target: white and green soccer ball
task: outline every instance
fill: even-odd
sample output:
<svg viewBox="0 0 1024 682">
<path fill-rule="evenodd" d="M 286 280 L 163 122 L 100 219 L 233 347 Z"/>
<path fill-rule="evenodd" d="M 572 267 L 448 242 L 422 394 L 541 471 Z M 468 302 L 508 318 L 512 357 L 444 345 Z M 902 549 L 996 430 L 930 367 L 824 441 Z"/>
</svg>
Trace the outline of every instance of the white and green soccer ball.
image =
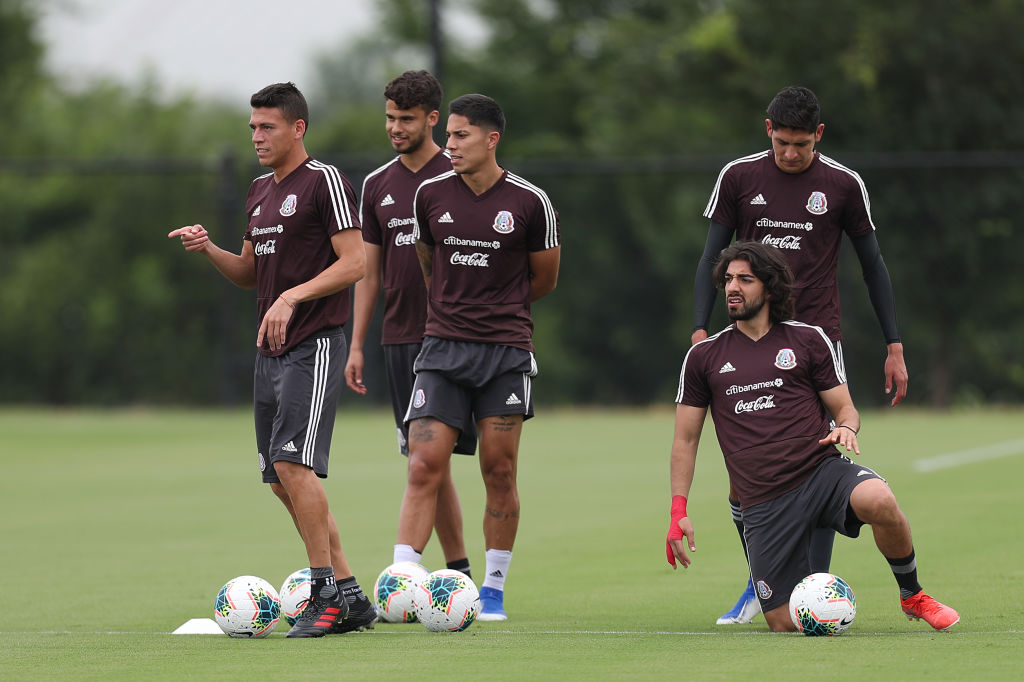
<svg viewBox="0 0 1024 682">
<path fill-rule="evenodd" d="M 391 623 L 404 623 L 415 622 L 417 618 L 414 601 L 415 592 L 421 583 L 427 579 L 430 573 L 424 566 L 415 562 L 398 562 L 390 565 L 381 571 L 375 583 L 373 593 L 373 601 L 381 620 Z"/>
<path fill-rule="evenodd" d="M 218 592 L 215 603 L 214 615 L 217 623 L 225 634 L 238 638 L 262 638 L 271 633 L 279 622 L 281 613 L 281 605 L 279 595 L 273 586 L 265 580 L 256 576 L 244 575 L 228 581 Z"/>
<path fill-rule="evenodd" d="M 294 625 L 299 616 L 305 608 L 311 592 L 311 574 L 309 568 L 302 568 L 289 575 L 283 583 L 279 593 L 281 604 L 281 615 L 290 626 Z"/>
<path fill-rule="evenodd" d="M 417 618 L 428 630 L 435 632 L 460 632 L 469 627 L 475 620 L 480 611 L 481 605 L 478 589 L 471 579 L 460 571 L 449 569 L 440 569 L 429 574 L 416 590 L 414 599 Z"/>
<path fill-rule="evenodd" d="M 856 602 L 853 590 L 845 580 L 830 573 L 814 573 L 801 580 L 793 590 L 789 603 L 789 611 L 792 621 L 798 629 L 808 636 L 837 636 L 845 632 L 852 623 L 856 614 Z"/>
</svg>

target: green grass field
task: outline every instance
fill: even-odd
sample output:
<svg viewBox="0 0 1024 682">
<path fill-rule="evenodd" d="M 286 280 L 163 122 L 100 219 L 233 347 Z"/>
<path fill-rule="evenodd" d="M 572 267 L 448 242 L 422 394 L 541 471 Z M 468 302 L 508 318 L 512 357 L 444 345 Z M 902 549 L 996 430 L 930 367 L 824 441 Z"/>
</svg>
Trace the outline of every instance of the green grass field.
<svg viewBox="0 0 1024 682">
<path fill-rule="evenodd" d="M 265 640 L 243 641 L 220 636 L 168 634 L 190 618 L 211 617 L 215 592 L 229 578 L 249 572 L 276 585 L 307 560 L 285 511 L 260 480 L 248 410 L 0 411 L 4 469 L 0 486 L 0 567 L 5 603 L 0 631 L 0 680 L 238 679 L 560 679 L 741 680 L 845 679 L 940 680 L 1020 679 L 1024 660 L 1024 545 L 1018 528 L 1024 507 L 1019 483 L 1024 477 L 1023 411 L 994 409 L 940 414 L 901 409 L 863 414 L 862 461 L 886 476 L 912 523 L 922 584 L 931 594 L 959 609 L 963 621 L 948 635 L 901 616 L 894 579 L 866 532 L 858 539 L 837 538 L 832 570 L 850 582 L 858 598 L 857 620 L 843 637 L 824 639 L 769 634 L 760 616 L 749 626 L 716 627 L 713 620 L 733 603 L 745 580 L 745 568 L 726 502 L 726 476 L 712 431 L 706 429 L 690 504 L 698 550 L 690 570 L 673 572 L 663 558 L 669 501 L 667 477 L 672 411 L 545 411 L 526 425 L 520 457 L 521 524 L 506 595 L 507 623 L 477 623 L 462 634 L 432 634 L 418 625 L 380 625 L 372 632 L 288 642 L 283 625 Z M 389 414 L 341 410 L 336 427 L 328 492 L 354 572 L 366 590 L 391 557 L 404 474 Z M 454 467 L 466 519 L 467 543 L 474 571 L 483 574 L 482 489 L 475 459 L 459 457 Z M 437 541 L 430 542 L 423 560 L 431 569 L 443 566 Z M 928 460 L 952 452 L 963 456 Z"/>
</svg>

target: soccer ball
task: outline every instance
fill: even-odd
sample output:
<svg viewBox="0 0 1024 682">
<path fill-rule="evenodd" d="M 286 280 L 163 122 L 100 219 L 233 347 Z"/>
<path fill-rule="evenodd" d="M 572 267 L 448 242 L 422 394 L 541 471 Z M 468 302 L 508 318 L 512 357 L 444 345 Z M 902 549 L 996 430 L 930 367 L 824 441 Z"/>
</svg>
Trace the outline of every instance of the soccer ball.
<svg viewBox="0 0 1024 682">
<path fill-rule="evenodd" d="M 428 578 L 416 589 L 414 598 L 418 620 L 429 630 L 435 632 L 459 632 L 469 627 L 475 620 L 481 607 L 478 589 L 471 579 L 463 573 L 450 569 L 440 569 L 429 574 Z"/>
<path fill-rule="evenodd" d="M 794 589 L 790 597 L 789 608 L 790 617 L 798 629 L 808 636 L 836 636 L 844 633 L 853 621 L 856 613 L 856 604 L 853 590 L 842 578 L 829 573 L 814 573 L 801 580 Z"/>
<path fill-rule="evenodd" d="M 373 593 L 373 601 L 381 619 L 390 623 L 408 623 L 417 621 L 414 600 L 416 589 L 430 575 L 428 570 L 417 562 L 397 562 L 385 568 L 379 575 L 375 583 Z"/>
<path fill-rule="evenodd" d="M 225 634 L 239 638 L 259 638 L 267 636 L 276 626 L 280 619 L 281 605 L 278 593 L 270 583 L 256 576 L 244 575 L 228 581 L 219 591 L 216 598 L 214 615 L 216 621 Z"/>
<path fill-rule="evenodd" d="M 303 568 L 294 572 L 287 577 L 282 585 L 280 590 L 281 614 L 290 626 L 295 624 L 296 620 L 306 607 L 306 601 L 309 597 L 311 592 L 311 576 L 309 568 Z"/>
</svg>

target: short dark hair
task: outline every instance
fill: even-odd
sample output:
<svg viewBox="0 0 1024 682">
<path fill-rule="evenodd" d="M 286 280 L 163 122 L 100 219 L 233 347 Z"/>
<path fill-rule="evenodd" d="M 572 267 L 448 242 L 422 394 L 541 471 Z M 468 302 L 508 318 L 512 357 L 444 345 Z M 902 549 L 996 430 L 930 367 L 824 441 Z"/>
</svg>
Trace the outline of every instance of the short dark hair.
<svg viewBox="0 0 1024 682">
<path fill-rule="evenodd" d="M 440 109 L 443 97 L 443 91 L 440 83 L 432 74 L 425 70 L 410 71 L 403 73 L 389 82 L 385 88 L 384 93 L 385 99 L 393 101 L 398 109 L 405 110 L 420 107 L 427 113 Z"/>
<path fill-rule="evenodd" d="M 466 117 L 471 125 L 477 126 L 504 134 L 506 122 L 501 108 L 495 100 L 485 95 L 479 94 L 465 94 L 451 101 L 449 105 L 449 114 L 461 115 Z"/>
<path fill-rule="evenodd" d="M 307 102 L 293 82 L 270 84 L 251 96 L 249 105 L 253 108 L 277 108 L 289 124 L 301 119 L 305 122 L 306 131 L 309 127 L 309 115 Z"/>
<path fill-rule="evenodd" d="M 820 122 L 820 106 L 816 96 L 809 88 L 797 86 L 788 86 L 779 92 L 771 101 L 767 109 L 767 114 L 773 128 L 785 128 L 809 132 L 815 132 Z"/>
<path fill-rule="evenodd" d="M 741 260 L 749 263 L 752 271 L 763 284 L 770 297 L 767 302 L 769 306 L 769 317 L 772 323 L 792 319 L 794 312 L 794 304 L 792 292 L 794 278 L 791 270 L 779 250 L 754 241 L 738 241 L 722 251 L 713 272 L 713 280 L 717 288 L 724 289 L 726 272 L 730 263 L 736 260 Z"/>
</svg>

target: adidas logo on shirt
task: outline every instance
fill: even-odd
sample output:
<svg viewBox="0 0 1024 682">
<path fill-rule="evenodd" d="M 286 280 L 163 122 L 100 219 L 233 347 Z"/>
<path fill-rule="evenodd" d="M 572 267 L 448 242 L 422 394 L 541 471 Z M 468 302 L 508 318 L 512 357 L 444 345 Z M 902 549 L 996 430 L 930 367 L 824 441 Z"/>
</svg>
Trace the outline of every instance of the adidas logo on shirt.
<svg viewBox="0 0 1024 682">
<path fill-rule="evenodd" d="M 762 194 L 759 194 L 750 201 L 750 205 L 765 205 L 767 203 Z"/>
<path fill-rule="evenodd" d="M 298 451 L 293 441 L 290 441 L 284 445 L 281 449 L 286 452 L 291 452 L 293 453 Z"/>
<path fill-rule="evenodd" d="M 506 405 L 518 405 L 522 404 L 520 400 L 514 392 L 506 399 Z"/>
<path fill-rule="evenodd" d="M 261 212 L 261 206 L 258 205 L 255 209 L 252 214 L 253 217 L 259 216 Z"/>
<path fill-rule="evenodd" d="M 438 218 L 438 223 L 452 223 L 454 222 L 449 212 L 445 212 L 442 216 Z"/>
<path fill-rule="evenodd" d="M 389 194 L 387 194 L 384 199 L 380 202 L 380 206 L 389 206 L 395 204 L 393 197 Z"/>
<path fill-rule="evenodd" d="M 719 371 L 720 375 L 722 373 L 732 372 L 736 371 L 735 367 L 730 363 L 732 362 L 728 362 L 724 365 L 723 365 Z"/>
</svg>

